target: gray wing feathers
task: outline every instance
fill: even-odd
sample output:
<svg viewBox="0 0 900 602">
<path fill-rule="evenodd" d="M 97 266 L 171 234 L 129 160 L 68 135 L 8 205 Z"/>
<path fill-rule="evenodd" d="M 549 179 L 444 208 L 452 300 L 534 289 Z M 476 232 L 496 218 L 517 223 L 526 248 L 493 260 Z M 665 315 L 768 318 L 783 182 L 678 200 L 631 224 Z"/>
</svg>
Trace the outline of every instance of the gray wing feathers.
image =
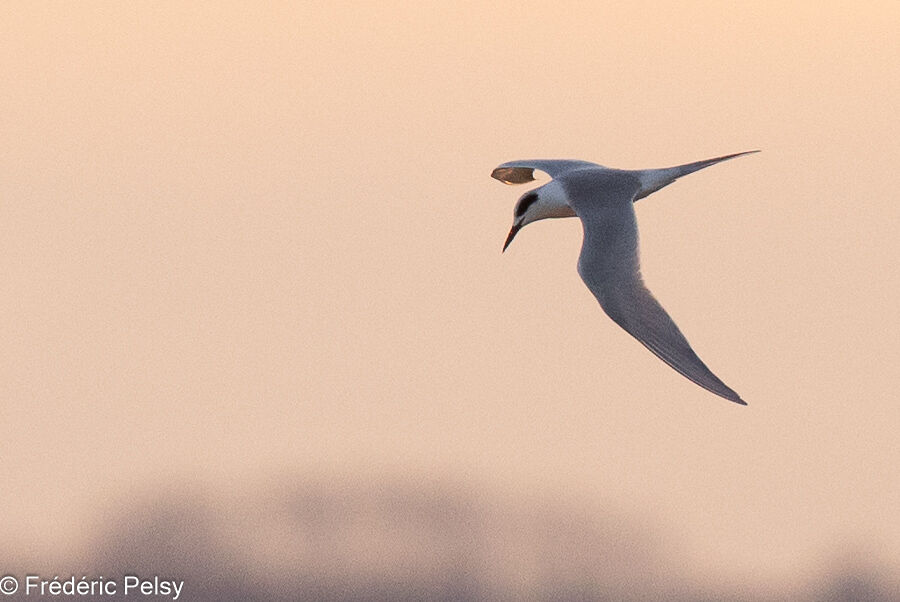
<svg viewBox="0 0 900 602">
<path fill-rule="evenodd" d="M 756 153 L 761 151 L 755 150 L 731 154 L 669 168 L 640 170 L 638 174 L 641 182 L 641 189 L 633 200 L 637 201 L 649 195 L 672 183 L 676 180 L 686 175 L 727 160 L 750 154 Z"/>
<path fill-rule="evenodd" d="M 518 160 L 505 163 L 492 170 L 492 177 L 506 184 L 520 184 L 530 182 L 535 179 L 533 175 L 535 170 L 543 171 L 553 178 L 573 169 L 588 167 L 597 167 L 597 164 L 585 161 L 575 160 Z"/>
<path fill-rule="evenodd" d="M 695 353 L 684 336 L 671 318 L 640 280 L 635 280 L 626 288 L 621 285 L 603 295 L 601 305 L 605 312 L 619 325 L 661 359 L 681 374 L 702 387 L 728 400 L 745 405 L 738 394 L 716 377 Z"/>
<path fill-rule="evenodd" d="M 584 229 L 584 240 L 578 266 L 579 273 L 606 313 L 620 326 L 678 372 L 700 386 L 728 400 L 745 405 L 740 396 L 716 377 L 694 352 L 686 339 L 672 319 L 644 285 L 639 270 L 637 227 L 632 204 L 630 200 L 614 207 L 584 209 L 579 213 Z"/>
</svg>

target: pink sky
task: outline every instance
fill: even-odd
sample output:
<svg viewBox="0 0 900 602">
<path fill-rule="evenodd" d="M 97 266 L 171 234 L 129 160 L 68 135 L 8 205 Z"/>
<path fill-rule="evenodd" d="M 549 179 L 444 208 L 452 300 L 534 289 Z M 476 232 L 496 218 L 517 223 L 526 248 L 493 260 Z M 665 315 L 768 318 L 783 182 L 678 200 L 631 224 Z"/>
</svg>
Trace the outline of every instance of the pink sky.
<svg viewBox="0 0 900 602">
<path fill-rule="evenodd" d="M 528 499 L 560 498 L 625 509 L 665 527 L 683 545 L 686 563 L 725 577 L 789 578 L 849 545 L 891 562 L 900 557 L 900 444 L 898 284 L 900 47 L 896 4 L 875 2 L 843 8 L 814 3 L 733 5 L 695 2 L 661 9 L 654 3 L 612 7 L 463 3 L 294 6 L 100 3 L 9 4 L 0 9 L 0 297 L 1 541 L 38 550 L 78 545 L 102 511 L 171 483 L 198 482 L 215 490 L 240 489 L 291 472 L 369 479 L 383 475 L 442 478 Z M 575 272 L 582 231 L 574 219 L 532 224 L 500 255 L 519 193 L 488 178 L 497 163 L 524 157 L 572 157 L 627 168 L 660 167 L 756 148 L 764 151 L 690 176 L 637 205 L 646 281 L 708 365 L 751 404 L 745 409 L 717 398 L 678 376 L 607 319 Z"/>
</svg>

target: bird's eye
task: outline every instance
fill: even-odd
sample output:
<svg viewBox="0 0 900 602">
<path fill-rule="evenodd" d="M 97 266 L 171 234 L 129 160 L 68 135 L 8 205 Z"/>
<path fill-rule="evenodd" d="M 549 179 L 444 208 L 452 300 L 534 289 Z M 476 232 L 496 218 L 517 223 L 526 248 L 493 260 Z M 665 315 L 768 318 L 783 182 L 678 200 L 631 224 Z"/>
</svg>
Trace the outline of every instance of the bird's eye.
<svg viewBox="0 0 900 602">
<path fill-rule="evenodd" d="M 517 206 L 515 212 L 515 217 L 518 218 L 525 214 L 528 208 L 536 201 L 538 197 L 537 193 L 532 192 L 527 195 L 523 197 Z"/>
</svg>

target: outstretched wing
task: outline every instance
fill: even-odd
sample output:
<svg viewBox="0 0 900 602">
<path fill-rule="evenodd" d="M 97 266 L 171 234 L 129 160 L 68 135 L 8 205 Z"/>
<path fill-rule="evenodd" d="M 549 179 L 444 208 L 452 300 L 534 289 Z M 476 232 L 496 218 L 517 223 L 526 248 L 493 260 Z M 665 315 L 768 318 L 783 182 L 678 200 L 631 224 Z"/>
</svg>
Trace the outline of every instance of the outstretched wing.
<svg viewBox="0 0 900 602">
<path fill-rule="evenodd" d="M 672 183 L 679 178 L 694 172 L 727 160 L 746 155 L 761 152 L 757 150 L 752 150 L 718 157 L 669 168 L 638 170 L 641 185 L 641 189 L 634 199 L 636 201 L 649 195 Z"/>
<path fill-rule="evenodd" d="M 675 323 L 643 283 L 639 268 L 637 227 L 632 203 L 628 202 L 611 207 L 602 207 L 585 211 L 582 207 L 579 213 L 584 229 L 584 239 L 578 266 L 579 273 L 606 313 L 620 326 L 678 372 L 700 386 L 730 401 L 746 405 L 739 395 L 715 376 L 696 354 Z"/>
<path fill-rule="evenodd" d="M 543 171 L 553 178 L 573 169 L 588 167 L 599 167 L 598 165 L 590 162 L 577 160 L 519 160 L 505 163 L 494 169 L 490 176 L 506 184 L 520 184 L 530 182 L 535 179 L 533 175 L 535 170 Z"/>
</svg>

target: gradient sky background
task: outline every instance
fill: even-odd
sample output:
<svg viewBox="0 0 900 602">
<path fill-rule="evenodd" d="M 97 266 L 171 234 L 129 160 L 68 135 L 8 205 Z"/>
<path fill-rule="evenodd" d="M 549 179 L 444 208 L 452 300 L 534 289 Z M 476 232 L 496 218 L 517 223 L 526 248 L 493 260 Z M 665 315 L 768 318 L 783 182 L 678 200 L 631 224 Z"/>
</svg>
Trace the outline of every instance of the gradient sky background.
<svg viewBox="0 0 900 602">
<path fill-rule="evenodd" d="M 896 3 L 630 3 L 543 5 L 515 3 L 285 3 L 264 9 L 253 3 L 21 3 L 0 7 L 0 393 L 1 541 L 8 548 L 55 554 L 88 538 L 102 513 L 150 492 L 187 484 L 234 491 L 290 473 L 367 480 L 391 477 L 443 479 L 522 499 L 562 500 L 631 512 L 678 541 L 685 564 L 721 577 L 787 580 L 848 549 L 897 569 L 900 556 L 900 451 L 897 167 L 900 163 L 900 10 Z M 755 148 L 764 151 L 688 177 L 637 205 L 645 279 L 708 365 L 751 404 L 746 409 L 714 397 L 668 368 L 606 318 L 575 272 L 582 231 L 576 220 L 553 220 L 528 227 L 500 254 L 521 187 L 506 187 L 488 177 L 499 162 L 526 157 L 572 157 L 625 168 L 662 167 Z"/>
</svg>

